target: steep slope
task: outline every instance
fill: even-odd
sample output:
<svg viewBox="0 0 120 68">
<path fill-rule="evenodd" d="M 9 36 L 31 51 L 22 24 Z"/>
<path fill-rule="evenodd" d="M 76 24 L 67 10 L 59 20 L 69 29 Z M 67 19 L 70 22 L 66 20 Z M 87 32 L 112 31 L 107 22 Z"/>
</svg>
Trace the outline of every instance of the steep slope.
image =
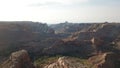
<svg viewBox="0 0 120 68">
<path fill-rule="evenodd" d="M 117 39 L 120 33 L 120 24 L 118 23 L 92 23 L 87 26 L 86 28 L 85 25 L 88 25 L 88 24 L 84 24 L 84 28 L 79 26 L 79 28 L 82 28 L 81 29 L 75 32 L 72 32 L 72 34 L 61 40 L 57 41 L 51 46 L 44 49 L 45 53 L 50 54 L 74 54 L 75 56 L 76 52 L 78 53 L 77 56 L 79 53 L 79 56 L 88 56 L 99 53 L 100 52 L 112 52 L 116 51 L 116 46 L 111 45 L 112 42 L 116 39 Z M 74 27 L 77 27 L 73 24 L 69 25 L 66 25 L 67 24 L 68 24 L 70 23 L 65 23 L 65 24 L 65 25 L 69 27 L 72 25 L 74 25 Z M 67 30 L 72 29 L 76 29 L 74 28 L 67 28 L 65 32 L 67 33 Z M 79 25 L 83 26 L 83 24 L 79 24 Z M 64 24 L 63 22 L 62 25 L 64 25 Z M 118 47 L 120 46 L 118 45 L 117 45 Z M 119 44 L 118 42 L 117 44 Z M 87 29 L 84 29 L 85 28 Z M 83 30 L 85 31 L 82 31 Z M 119 49 L 118 50 L 119 52 Z"/>
<path fill-rule="evenodd" d="M 89 62 L 93 64 L 92 68 L 93 67 L 98 68 L 119 68 L 119 66 L 120 62 L 119 64 L 120 60 L 119 58 L 120 56 L 119 54 L 111 53 L 102 53 L 100 54 L 99 54 L 95 56 L 89 58 Z"/>
<path fill-rule="evenodd" d="M 68 41 L 66 42 L 62 40 L 58 40 L 60 41 L 56 41 L 52 46 L 45 48 L 43 52 L 46 54 L 51 55 L 58 55 L 56 54 L 67 55 L 75 56 L 86 57 L 91 56 L 94 52 L 94 47 L 93 49 L 91 41 L 78 41 L 72 40 L 74 41 Z"/>
<path fill-rule="evenodd" d="M 39 42 L 45 40 L 49 37 L 53 37 L 54 35 L 54 30 L 48 27 L 48 25 L 46 24 L 36 22 L 26 21 L 15 21 L 11 22 L 13 21 L 8 22 L 10 21 L 7 22 L 3 21 L 5 22 L 0 22 L 0 63 L 6 56 L 7 58 L 9 54 L 17 50 L 23 49 L 27 49 L 28 51 L 31 50 L 32 47 L 36 45 L 37 46 L 41 43 Z M 35 50 L 34 48 L 33 50 Z M 41 47 L 42 49 L 42 46 Z"/>
<path fill-rule="evenodd" d="M 106 24 L 103 28 L 96 31 L 94 38 L 98 40 L 94 42 L 96 42 L 103 41 L 100 43 L 95 43 L 97 49 L 105 52 L 108 51 L 112 51 L 113 50 L 113 46 L 109 45 L 116 39 L 117 39 L 120 33 L 120 24 L 118 23 L 106 23 Z"/>
<path fill-rule="evenodd" d="M 68 33 L 81 32 L 88 32 L 89 31 L 90 32 L 95 31 L 93 32 L 97 31 L 97 30 L 102 28 L 102 26 L 103 28 L 105 24 L 108 24 L 106 23 L 75 23 L 63 22 L 65 23 L 55 24 L 48 26 L 54 29 L 56 34 L 64 33 Z"/>
</svg>

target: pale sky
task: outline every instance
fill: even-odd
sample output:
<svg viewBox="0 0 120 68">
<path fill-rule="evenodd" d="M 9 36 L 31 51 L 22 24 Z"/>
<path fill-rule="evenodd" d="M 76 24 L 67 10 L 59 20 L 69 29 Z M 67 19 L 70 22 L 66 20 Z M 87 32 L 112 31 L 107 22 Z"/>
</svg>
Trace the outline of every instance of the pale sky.
<svg viewBox="0 0 120 68">
<path fill-rule="evenodd" d="M 0 0 L 0 21 L 35 21 L 47 23 L 58 23 L 66 21 L 78 23 L 83 22 L 106 22 L 104 21 L 113 22 L 120 22 L 120 0 Z"/>
</svg>

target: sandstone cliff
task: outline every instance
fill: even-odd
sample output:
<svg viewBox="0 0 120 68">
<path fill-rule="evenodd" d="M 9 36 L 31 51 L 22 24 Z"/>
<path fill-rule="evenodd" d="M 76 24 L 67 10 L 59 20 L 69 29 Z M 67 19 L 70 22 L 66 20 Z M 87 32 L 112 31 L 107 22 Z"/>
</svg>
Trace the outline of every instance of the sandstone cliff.
<svg viewBox="0 0 120 68">
<path fill-rule="evenodd" d="M 14 52 L 12 53 L 8 60 L 5 61 L 1 66 L 1 68 L 34 68 L 34 67 L 27 52 L 26 50 L 19 50 L 21 51 Z"/>
<path fill-rule="evenodd" d="M 120 58 L 119 60 L 120 55 L 119 55 L 112 53 L 102 53 L 95 56 L 91 57 L 90 57 L 88 61 L 91 63 L 92 63 L 93 67 L 92 65 L 92 68 L 119 68 L 119 65 L 117 64 L 120 64 L 119 61 L 120 63 Z"/>
</svg>

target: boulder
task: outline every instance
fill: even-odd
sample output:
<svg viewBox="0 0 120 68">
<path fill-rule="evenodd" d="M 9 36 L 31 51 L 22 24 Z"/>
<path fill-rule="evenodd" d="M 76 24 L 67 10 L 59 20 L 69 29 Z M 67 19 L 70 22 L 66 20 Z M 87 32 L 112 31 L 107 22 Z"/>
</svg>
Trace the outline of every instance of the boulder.
<svg viewBox="0 0 120 68">
<path fill-rule="evenodd" d="M 19 50 L 21 51 L 14 52 L 12 53 L 8 60 L 7 60 L 3 63 L 1 67 L 4 68 L 34 68 L 34 67 L 27 52 L 26 50 Z"/>
</svg>

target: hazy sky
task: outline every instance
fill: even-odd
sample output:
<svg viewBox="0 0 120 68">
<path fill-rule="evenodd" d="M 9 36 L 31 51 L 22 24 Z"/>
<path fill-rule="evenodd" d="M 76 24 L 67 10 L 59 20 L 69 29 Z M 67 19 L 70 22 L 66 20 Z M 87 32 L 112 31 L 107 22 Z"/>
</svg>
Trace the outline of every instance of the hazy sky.
<svg viewBox="0 0 120 68">
<path fill-rule="evenodd" d="M 57 23 L 66 21 L 75 22 L 102 22 L 106 21 L 115 22 L 120 22 L 120 0 L 0 0 L 0 21 L 35 21 L 51 23 Z"/>
</svg>

